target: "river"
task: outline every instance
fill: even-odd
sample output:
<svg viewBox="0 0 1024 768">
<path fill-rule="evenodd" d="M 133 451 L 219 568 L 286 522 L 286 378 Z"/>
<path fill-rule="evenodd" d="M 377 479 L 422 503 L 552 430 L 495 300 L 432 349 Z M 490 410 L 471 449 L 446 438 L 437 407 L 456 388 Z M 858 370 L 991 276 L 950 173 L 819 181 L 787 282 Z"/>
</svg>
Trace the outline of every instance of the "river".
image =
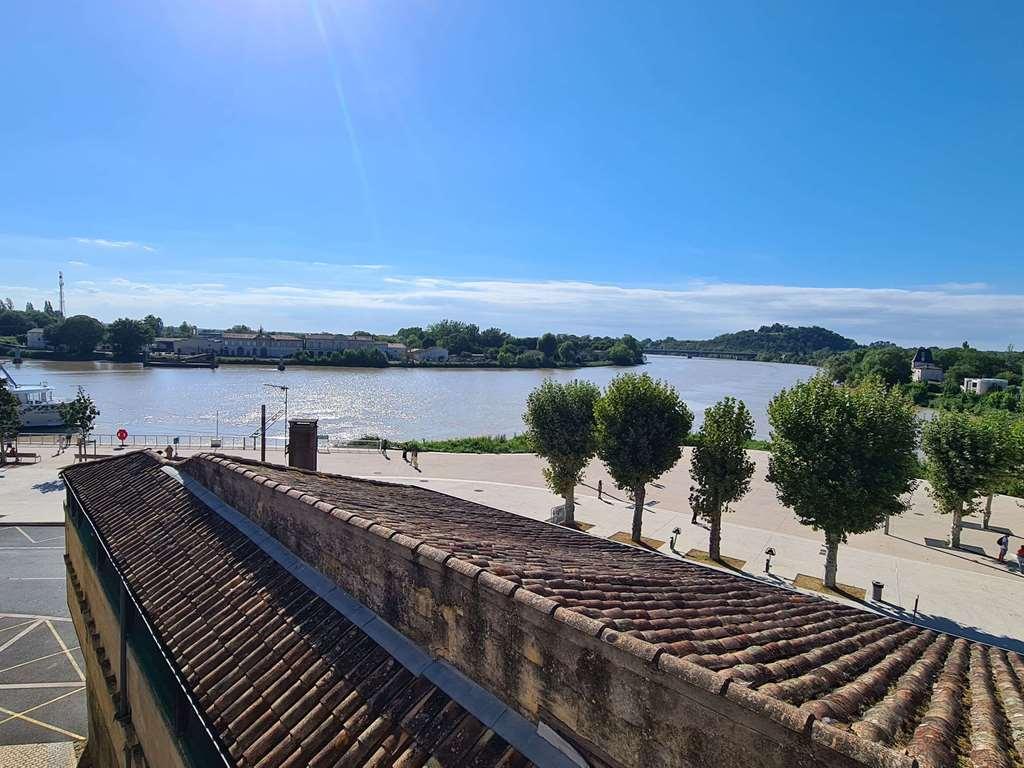
<svg viewBox="0 0 1024 768">
<path fill-rule="evenodd" d="M 131 363 L 26 361 L 20 368 L 8 367 L 20 385 L 46 382 L 54 387 L 56 398 L 72 398 L 80 385 L 94 399 L 100 411 L 95 432 L 108 435 L 123 427 L 132 435 L 211 435 L 219 428 L 220 435 L 250 435 L 259 425 L 260 403 L 266 403 L 269 417 L 283 408 L 283 391 L 263 386 L 268 383 L 288 386 L 288 415 L 318 418 L 321 431 L 338 440 L 379 433 L 392 439 L 511 434 L 523 431 L 522 413 L 528 393 L 549 376 L 561 381 L 582 377 L 602 387 L 623 370 L 642 371 L 674 385 L 699 420 L 705 408 L 728 394 L 744 400 L 754 415 L 758 437 L 768 437 L 766 406 L 776 392 L 814 374 L 815 368 L 809 366 L 741 361 L 650 356 L 647 365 L 631 369 L 604 367 L 569 370 L 446 369 L 436 368 L 364 369 L 290 366 L 283 373 L 273 366 L 223 365 L 217 369 L 154 369 Z M 283 422 L 272 430 L 282 435 Z"/>
</svg>

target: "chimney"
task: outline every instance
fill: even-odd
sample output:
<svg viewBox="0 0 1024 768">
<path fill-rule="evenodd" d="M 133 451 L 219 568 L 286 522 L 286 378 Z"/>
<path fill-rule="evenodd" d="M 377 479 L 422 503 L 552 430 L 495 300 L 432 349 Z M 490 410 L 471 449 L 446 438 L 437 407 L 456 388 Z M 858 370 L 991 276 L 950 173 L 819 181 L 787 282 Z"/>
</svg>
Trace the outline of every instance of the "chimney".
<svg viewBox="0 0 1024 768">
<path fill-rule="evenodd" d="M 289 424 L 288 453 L 288 462 L 289 466 L 313 471 L 317 470 L 317 419 L 290 419 Z"/>
</svg>

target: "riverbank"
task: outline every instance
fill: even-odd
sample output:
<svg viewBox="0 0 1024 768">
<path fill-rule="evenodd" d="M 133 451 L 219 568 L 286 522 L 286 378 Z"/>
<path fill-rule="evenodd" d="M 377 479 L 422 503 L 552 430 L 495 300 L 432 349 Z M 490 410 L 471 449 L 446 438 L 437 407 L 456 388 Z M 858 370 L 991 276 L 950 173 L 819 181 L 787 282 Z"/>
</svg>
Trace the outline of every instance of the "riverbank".
<svg viewBox="0 0 1024 768">
<path fill-rule="evenodd" d="M 610 367 L 629 368 L 646 364 L 642 363 L 621 364 L 610 361 L 591 361 L 583 363 L 573 364 L 551 361 L 536 365 L 503 365 L 494 360 L 473 360 L 469 361 L 453 360 L 445 362 L 430 362 L 396 361 L 392 360 L 359 362 L 355 361 L 347 361 L 337 362 L 328 360 L 320 361 L 314 359 L 296 360 L 289 358 L 278 359 L 272 358 L 230 357 L 218 356 L 215 361 L 222 365 L 241 365 L 276 366 L 281 362 L 287 367 L 329 368 L 342 369 L 346 368 L 411 369 L 479 369 L 502 370 L 576 370 L 589 368 Z"/>
</svg>

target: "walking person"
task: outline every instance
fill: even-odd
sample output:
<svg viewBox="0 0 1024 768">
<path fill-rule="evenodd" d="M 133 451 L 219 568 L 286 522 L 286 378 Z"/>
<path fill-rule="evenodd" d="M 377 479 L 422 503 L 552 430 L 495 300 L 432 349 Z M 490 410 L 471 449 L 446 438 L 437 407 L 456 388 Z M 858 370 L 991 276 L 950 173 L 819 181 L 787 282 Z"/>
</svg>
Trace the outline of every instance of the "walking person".
<svg viewBox="0 0 1024 768">
<path fill-rule="evenodd" d="M 1019 575 L 1024 575 L 1024 545 L 1023 543 L 1017 551 L 1018 571 Z"/>
<path fill-rule="evenodd" d="M 411 451 L 411 464 L 413 468 L 419 471 L 418 462 L 418 449 L 415 445 Z"/>
<path fill-rule="evenodd" d="M 402 448 L 402 460 L 408 462 L 408 448 L 407 444 L 403 443 Z"/>
<path fill-rule="evenodd" d="M 387 457 L 387 453 L 389 445 L 389 441 L 385 438 L 382 438 L 381 445 L 381 451 L 384 457 Z"/>
<path fill-rule="evenodd" d="M 999 553 L 997 559 L 1000 562 L 1005 562 L 1005 557 L 1007 553 L 1009 545 L 1009 535 L 1005 532 L 996 542 L 999 548 Z"/>
<path fill-rule="evenodd" d="M 598 499 L 603 501 L 603 482 L 600 478 L 598 481 L 597 487 Z"/>
</svg>

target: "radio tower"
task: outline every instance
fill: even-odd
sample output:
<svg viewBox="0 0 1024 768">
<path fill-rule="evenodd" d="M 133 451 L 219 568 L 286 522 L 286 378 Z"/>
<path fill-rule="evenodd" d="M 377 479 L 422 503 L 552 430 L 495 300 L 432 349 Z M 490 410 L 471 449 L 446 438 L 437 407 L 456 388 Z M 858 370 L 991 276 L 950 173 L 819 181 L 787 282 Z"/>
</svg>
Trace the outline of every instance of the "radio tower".
<svg viewBox="0 0 1024 768">
<path fill-rule="evenodd" d="M 59 273 L 59 309 L 61 317 L 65 317 L 64 281 L 63 278 L 62 270 Z"/>
</svg>

